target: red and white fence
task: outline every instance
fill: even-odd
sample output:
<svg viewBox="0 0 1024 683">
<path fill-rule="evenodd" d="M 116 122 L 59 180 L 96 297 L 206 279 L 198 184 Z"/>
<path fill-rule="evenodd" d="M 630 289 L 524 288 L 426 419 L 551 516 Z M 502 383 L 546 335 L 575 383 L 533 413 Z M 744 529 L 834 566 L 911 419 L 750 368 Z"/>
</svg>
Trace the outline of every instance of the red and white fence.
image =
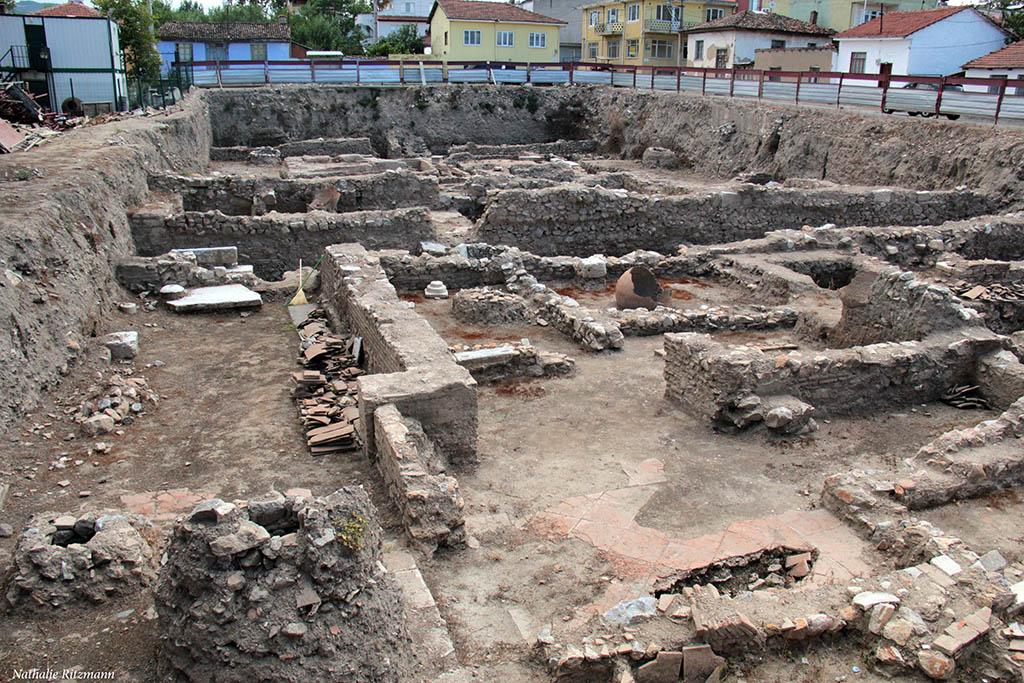
<svg viewBox="0 0 1024 683">
<path fill-rule="evenodd" d="M 221 87 L 297 83 L 388 85 L 394 86 L 468 83 L 553 85 L 560 84 L 585 84 L 763 99 L 801 104 L 872 107 L 888 113 L 901 112 L 924 116 L 979 117 L 998 121 L 1002 119 L 1024 120 L 1024 79 L 932 77 L 824 72 L 765 71 L 757 70 L 613 65 L 581 62 L 567 63 L 364 61 L 306 59 L 273 61 L 206 61 L 175 65 L 191 82 L 200 87 Z"/>
</svg>

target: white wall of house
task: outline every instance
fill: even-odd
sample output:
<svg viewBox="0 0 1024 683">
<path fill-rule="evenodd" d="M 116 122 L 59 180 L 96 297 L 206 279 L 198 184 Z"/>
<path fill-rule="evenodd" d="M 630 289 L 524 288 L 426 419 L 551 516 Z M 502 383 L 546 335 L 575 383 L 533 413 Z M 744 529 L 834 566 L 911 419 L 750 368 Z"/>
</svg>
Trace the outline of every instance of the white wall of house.
<svg viewBox="0 0 1024 683">
<path fill-rule="evenodd" d="M 1005 33 L 973 9 L 959 12 L 905 37 L 840 38 L 833 70 L 849 72 L 853 53 L 866 52 L 864 73 L 878 74 L 882 63 L 892 63 L 892 73 L 902 75 L 935 76 L 948 75 L 960 71 L 963 64 L 1005 45 Z M 876 85 L 875 81 L 851 81 L 849 83 L 868 86 Z"/>
<path fill-rule="evenodd" d="M 907 74 L 910 61 L 910 39 L 898 38 L 877 38 L 873 39 L 840 39 L 833 69 L 835 71 L 850 72 L 853 53 L 865 53 L 864 68 L 863 73 L 876 74 L 880 72 L 880 65 L 884 63 L 892 63 L 892 74 Z M 878 82 L 871 80 L 849 80 L 848 84 L 876 87 Z"/>
<path fill-rule="evenodd" d="M 793 48 L 827 45 L 832 40 L 826 36 L 805 36 L 788 33 L 773 33 L 758 31 L 717 31 L 702 33 L 690 33 L 687 38 L 688 66 L 714 68 L 716 64 L 716 50 L 721 49 L 728 49 L 727 67 L 740 63 L 753 63 L 756 49 L 771 49 L 773 40 L 785 41 L 784 47 Z M 703 41 L 701 54 L 697 55 L 697 45 L 698 41 Z"/>
<path fill-rule="evenodd" d="M 912 41 L 908 75 L 946 75 L 960 71 L 963 64 L 1005 46 L 1006 36 L 1001 30 L 974 10 L 965 10 L 912 34 Z"/>
<path fill-rule="evenodd" d="M 974 68 L 965 70 L 965 76 L 969 78 L 991 78 L 997 76 L 1004 76 L 1009 79 L 1017 79 L 1024 78 L 1024 67 L 1011 69 L 982 69 Z M 981 85 L 968 85 L 963 86 L 964 92 L 989 92 L 989 87 Z M 1020 88 L 1009 88 L 1006 92 L 1006 96 L 1020 96 L 1024 97 L 1024 87 Z"/>
</svg>

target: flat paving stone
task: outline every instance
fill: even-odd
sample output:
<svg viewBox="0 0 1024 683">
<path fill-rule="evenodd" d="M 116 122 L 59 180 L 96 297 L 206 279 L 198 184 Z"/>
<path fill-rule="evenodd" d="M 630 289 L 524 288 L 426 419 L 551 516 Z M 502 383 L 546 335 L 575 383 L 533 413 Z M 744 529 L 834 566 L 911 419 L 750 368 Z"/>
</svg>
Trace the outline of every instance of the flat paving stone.
<svg viewBox="0 0 1024 683">
<path fill-rule="evenodd" d="M 256 308 L 262 306 L 262 299 L 259 294 L 240 284 L 230 284 L 217 286 L 196 288 L 189 291 L 185 297 L 167 302 L 167 306 L 174 312 L 203 312 L 224 310 Z"/>
</svg>

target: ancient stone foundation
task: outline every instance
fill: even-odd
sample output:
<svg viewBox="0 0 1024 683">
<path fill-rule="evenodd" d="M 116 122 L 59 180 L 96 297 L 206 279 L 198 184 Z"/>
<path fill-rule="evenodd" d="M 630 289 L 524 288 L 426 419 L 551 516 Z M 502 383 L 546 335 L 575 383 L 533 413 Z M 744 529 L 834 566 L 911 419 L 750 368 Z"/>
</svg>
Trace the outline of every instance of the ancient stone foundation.
<svg viewBox="0 0 1024 683">
<path fill-rule="evenodd" d="M 156 589 L 156 604 L 162 637 L 161 665 L 168 673 L 193 681 L 284 681 L 339 680 L 370 683 L 402 681 L 410 665 L 411 651 L 398 590 L 381 561 L 381 531 L 375 510 L 361 487 L 349 487 L 316 499 L 301 491 L 289 496 L 274 492 L 240 507 L 215 499 L 203 503 L 177 523 L 165 554 Z"/>
</svg>

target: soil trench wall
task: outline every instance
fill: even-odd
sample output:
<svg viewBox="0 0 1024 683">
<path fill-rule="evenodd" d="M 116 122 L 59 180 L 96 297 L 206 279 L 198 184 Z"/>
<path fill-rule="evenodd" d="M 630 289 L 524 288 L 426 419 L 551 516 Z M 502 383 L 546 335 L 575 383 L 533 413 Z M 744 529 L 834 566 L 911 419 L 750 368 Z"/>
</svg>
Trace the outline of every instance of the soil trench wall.
<svg viewBox="0 0 1024 683">
<path fill-rule="evenodd" d="M 179 111 L 166 116 L 133 118 L 109 124 L 79 128 L 28 152 L 0 156 L 0 321 L 0 427 L 5 427 L 34 405 L 44 391 L 53 387 L 84 337 L 98 332 L 100 318 L 122 294 L 114 280 L 113 260 L 135 252 L 126 211 L 146 200 L 148 172 L 163 170 L 198 171 L 204 168 L 209 155 L 211 133 L 203 95 L 189 95 Z"/>
</svg>

